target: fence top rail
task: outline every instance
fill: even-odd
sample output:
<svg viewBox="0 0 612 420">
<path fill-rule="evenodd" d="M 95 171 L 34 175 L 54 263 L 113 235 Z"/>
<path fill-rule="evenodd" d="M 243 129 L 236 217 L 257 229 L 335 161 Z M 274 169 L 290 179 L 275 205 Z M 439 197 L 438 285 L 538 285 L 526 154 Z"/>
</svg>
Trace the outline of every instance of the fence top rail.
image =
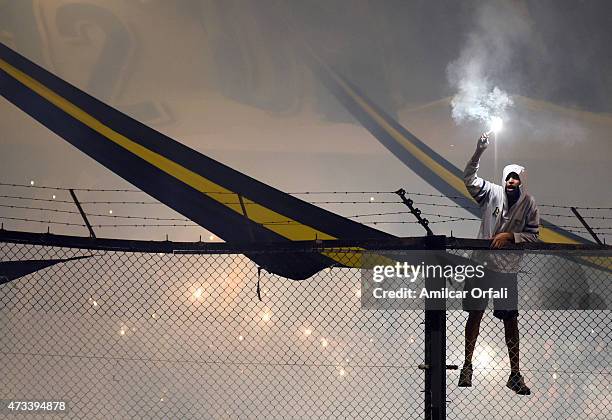
<svg viewBox="0 0 612 420">
<path fill-rule="evenodd" d="M 270 252 L 315 252 L 323 250 L 347 251 L 354 252 L 355 248 L 371 250 L 397 250 L 490 249 L 490 240 L 459 238 L 442 236 L 391 238 L 383 240 L 378 239 L 342 240 L 324 240 L 281 242 L 258 242 L 248 243 L 200 242 L 154 241 L 88 237 L 8 230 L 0 229 L 0 242 L 73 248 L 125 252 L 155 253 L 206 254 L 222 254 Z M 592 244 L 555 244 L 538 242 L 522 244 L 508 248 L 513 249 L 535 251 L 612 251 L 612 246 Z"/>
</svg>

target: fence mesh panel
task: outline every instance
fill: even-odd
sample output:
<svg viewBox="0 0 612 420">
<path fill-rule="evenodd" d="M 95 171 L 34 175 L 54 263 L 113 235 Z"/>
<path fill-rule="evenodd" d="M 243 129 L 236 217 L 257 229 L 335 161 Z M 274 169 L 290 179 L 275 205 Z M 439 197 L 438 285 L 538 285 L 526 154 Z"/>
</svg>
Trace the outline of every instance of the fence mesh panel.
<svg viewBox="0 0 612 420">
<path fill-rule="evenodd" d="M 261 302 L 256 295 L 257 267 L 244 256 L 233 254 L 188 255 L 184 254 L 153 254 L 81 250 L 5 243 L 1 245 L 2 260 L 49 259 L 88 255 L 93 257 L 59 264 L 0 286 L 0 351 L 6 363 L 0 364 L 2 398 L 68 400 L 70 415 L 76 418 L 382 418 L 422 418 L 423 375 L 417 366 L 421 362 L 423 342 L 422 313 L 414 311 L 361 311 L 359 269 L 328 269 L 301 283 L 261 272 Z"/>
<path fill-rule="evenodd" d="M 473 360 L 474 375 L 472 388 L 457 387 L 459 371 L 449 374 L 447 382 L 447 419 L 485 418 L 558 419 L 597 419 L 610 418 L 612 411 L 611 361 L 612 315 L 609 310 L 523 310 L 519 308 L 520 361 L 522 373 L 533 394 L 529 396 L 518 396 L 505 387 L 510 372 L 509 357 L 504 334 L 504 322 L 494 317 L 491 309 L 487 310 L 482 321 Z M 529 289 L 529 283 L 539 282 L 553 285 L 543 289 L 531 287 L 532 292 L 541 294 L 539 302 L 549 307 L 569 307 L 576 308 L 587 305 L 600 308 L 610 308 L 612 278 L 609 272 L 577 263 L 580 259 L 574 260 L 553 255 L 527 253 L 523 258 L 518 276 L 519 289 Z M 447 315 L 447 360 L 462 365 L 464 358 L 464 330 L 467 315 L 460 311 L 449 311 Z M 590 260 L 603 265 L 610 261 L 609 252 Z M 521 294 L 521 299 L 526 300 L 531 297 Z"/>
<path fill-rule="evenodd" d="M 361 274 L 359 269 L 329 268 L 306 280 L 294 281 L 262 271 L 259 276 L 257 266 L 239 253 L 182 254 L 106 251 L 2 242 L 0 246 L 0 261 L 43 260 L 81 256 L 90 257 L 61 263 L 0 285 L 0 352 L 5 363 L 0 364 L 0 399 L 68 401 L 70 418 L 372 418 L 376 419 L 423 418 L 424 372 L 417 367 L 424 361 L 424 313 L 416 310 L 363 310 L 360 301 Z M 522 310 L 519 318 L 522 371 L 533 395 L 519 397 L 505 387 L 509 369 L 502 322 L 485 313 L 474 357 L 474 387 L 457 388 L 458 370 L 447 371 L 447 418 L 607 418 L 611 411 L 610 348 L 612 315 L 609 310 Z M 536 256 L 524 259 L 518 283 L 528 281 L 530 271 L 545 264 L 568 265 L 559 272 L 559 282 L 610 282 L 610 274 L 561 259 L 551 262 Z M 447 363 L 462 365 L 466 312 L 453 310 L 447 312 Z M 260 278 L 261 302 L 255 292 Z"/>
</svg>

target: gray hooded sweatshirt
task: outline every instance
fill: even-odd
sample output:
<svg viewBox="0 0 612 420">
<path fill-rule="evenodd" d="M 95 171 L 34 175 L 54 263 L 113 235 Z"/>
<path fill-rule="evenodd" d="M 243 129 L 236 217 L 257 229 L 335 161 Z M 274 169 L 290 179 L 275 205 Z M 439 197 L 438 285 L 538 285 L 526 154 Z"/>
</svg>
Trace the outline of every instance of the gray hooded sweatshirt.
<svg viewBox="0 0 612 420">
<path fill-rule="evenodd" d="M 538 241 L 540 219 L 539 212 L 533 197 L 526 192 L 527 176 L 525 168 L 519 165 L 512 164 L 505 167 L 502 175 L 501 186 L 478 177 L 479 159 L 471 159 L 466 166 L 464 173 L 464 181 L 468 191 L 479 205 L 482 211 L 482 220 L 478 236 L 482 239 L 490 239 L 497 234 L 503 232 L 509 232 L 514 234 L 515 243 L 528 242 L 534 242 Z M 504 186 L 507 175 L 512 172 L 518 173 L 521 181 L 520 188 L 520 196 L 515 204 L 509 210 L 507 197 Z"/>
</svg>

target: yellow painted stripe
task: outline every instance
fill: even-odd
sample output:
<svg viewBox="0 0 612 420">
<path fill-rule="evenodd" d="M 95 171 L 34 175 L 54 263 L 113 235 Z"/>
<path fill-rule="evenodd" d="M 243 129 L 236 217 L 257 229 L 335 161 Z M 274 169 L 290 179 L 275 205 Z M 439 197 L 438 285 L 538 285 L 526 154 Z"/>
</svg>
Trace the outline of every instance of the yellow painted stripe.
<svg viewBox="0 0 612 420">
<path fill-rule="evenodd" d="M 564 235 L 549 228 L 541 227 L 539 236 L 542 241 L 552 243 L 558 243 L 577 244 L 582 243 L 578 241 L 570 238 Z"/>
<path fill-rule="evenodd" d="M 340 247 L 321 252 L 323 254 L 347 267 L 367 269 L 371 269 L 376 265 L 394 265 L 395 260 L 373 252 L 369 253 L 364 253 L 365 249 L 358 247 Z"/>
<path fill-rule="evenodd" d="M 123 148 L 198 191 L 224 205 L 242 216 L 242 210 L 239 202 L 233 203 L 226 202 L 233 192 L 219 185 L 120 134 L 74 104 L 70 102 L 20 70 L 0 58 L 0 68 L 33 91 L 68 114 Z M 267 225 L 266 228 L 290 240 L 336 239 L 338 238 L 294 220 L 254 202 L 248 200 L 248 217 L 257 223 L 272 222 L 291 222 Z"/>
</svg>

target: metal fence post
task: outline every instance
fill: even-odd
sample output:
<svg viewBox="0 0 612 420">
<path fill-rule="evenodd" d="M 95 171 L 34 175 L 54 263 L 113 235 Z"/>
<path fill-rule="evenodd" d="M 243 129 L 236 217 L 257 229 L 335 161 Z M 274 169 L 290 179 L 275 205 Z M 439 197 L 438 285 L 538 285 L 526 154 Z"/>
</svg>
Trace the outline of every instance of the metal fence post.
<svg viewBox="0 0 612 420">
<path fill-rule="evenodd" d="M 95 233 L 77 197 L 73 189 L 69 189 L 70 194 L 74 201 L 77 208 L 78 209 L 80 214 L 83 219 L 86 226 L 90 234 L 90 237 L 95 239 L 96 237 Z"/>
<path fill-rule="evenodd" d="M 440 420 L 446 418 L 446 319 L 445 305 L 439 310 L 444 300 L 427 298 L 425 302 L 425 363 L 424 367 L 425 377 L 424 407 L 426 420 Z M 426 238 L 427 248 L 431 250 L 444 250 L 446 246 L 446 236 L 430 236 Z M 444 277 L 427 279 L 426 287 L 431 290 L 439 290 L 445 287 Z"/>
</svg>

